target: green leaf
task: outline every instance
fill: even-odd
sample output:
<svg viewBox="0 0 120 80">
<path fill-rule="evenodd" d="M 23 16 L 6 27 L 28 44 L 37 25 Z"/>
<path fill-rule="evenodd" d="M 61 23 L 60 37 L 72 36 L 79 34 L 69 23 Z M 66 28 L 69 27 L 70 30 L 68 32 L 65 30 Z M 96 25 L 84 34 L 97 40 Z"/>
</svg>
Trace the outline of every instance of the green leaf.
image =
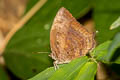
<svg viewBox="0 0 120 80">
<path fill-rule="evenodd" d="M 6 63 L 10 69 L 11 69 L 13 73 L 19 77 L 20 76 L 22 76 L 23 79 L 29 78 L 30 76 L 34 76 L 35 75 L 46 68 L 52 66 L 52 63 L 50 62 L 52 62 L 50 57 L 48 55 L 50 54 L 44 53 L 39 54 L 33 53 L 32 52 L 30 56 L 30 54 L 18 53 L 17 54 L 12 52 L 9 52 L 9 54 L 8 52 L 6 56 L 5 54 Z M 13 58 L 11 57 L 16 56 Z M 13 63 L 10 63 L 11 62 Z M 14 63 L 16 64 L 13 64 Z"/>
<path fill-rule="evenodd" d="M 110 28 L 111 30 L 119 27 L 120 25 L 120 16 L 118 19 L 114 21 L 114 24 L 113 22 Z"/>
<path fill-rule="evenodd" d="M 11 71 L 17 76 L 21 78 L 26 79 L 31 77 L 49 67 L 52 66 L 52 59 L 49 57 L 48 56 L 50 52 L 49 37 L 49 33 L 51 25 L 58 9 L 63 6 L 64 7 L 68 9 L 73 15 L 73 16 L 77 17 L 77 18 L 82 16 L 87 13 L 90 7 L 89 4 L 90 3 L 89 0 L 84 1 L 84 0 L 48 0 L 45 4 L 22 28 L 18 31 L 15 34 L 9 42 L 4 53 L 4 56 L 6 64 Z M 38 0 L 32 1 L 34 0 L 29 0 L 28 6 L 26 12 L 28 12 L 28 10 L 32 8 L 32 7 Z M 36 52 L 41 52 L 40 54 Z M 49 53 L 46 53 L 47 52 Z"/>
<path fill-rule="evenodd" d="M 115 55 L 115 51 L 118 50 L 116 49 L 120 47 L 120 33 L 117 33 L 112 42 L 110 45 L 110 47 L 109 47 L 107 55 L 104 57 L 106 57 L 105 60 L 107 61 L 111 61 L 112 57 Z M 118 55 L 118 57 L 119 57 L 119 56 Z M 120 63 L 120 62 L 119 61 L 119 63 Z"/>
<path fill-rule="evenodd" d="M 74 80 L 94 80 L 95 75 L 97 70 L 97 64 L 94 62 L 87 62 L 80 70 L 80 71 Z"/>
<path fill-rule="evenodd" d="M 61 68 L 54 73 L 48 80 L 73 80 L 73 78 L 77 75 L 80 70 L 88 60 L 88 58 L 86 57 L 82 57 L 80 58 L 79 58 L 75 60 L 74 60 L 70 63 L 66 65 L 62 68 Z"/>
<path fill-rule="evenodd" d="M 28 80 L 48 80 L 48 79 L 55 71 L 54 67 L 50 67 L 52 68 L 49 68 L 43 71 L 32 78 Z"/>
<path fill-rule="evenodd" d="M 94 0 L 94 7 L 95 7 L 93 15 L 95 23 L 95 27 L 97 31 L 98 29 L 98 33 L 96 34 L 96 38 L 99 44 L 104 42 L 113 38 L 116 33 L 116 32 L 120 31 L 120 28 L 114 30 L 110 30 L 109 28 L 113 22 L 114 21 L 120 16 L 120 5 L 119 7 L 120 0 Z"/>
<path fill-rule="evenodd" d="M 61 65 L 59 69 L 55 71 L 54 68 L 49 68 L 40 73 L 34 77 L 28 80 L 94 80 L 95 74 L 96 74 L 97 64 L 93 62 L 88 62 L 88 58 L 86 57 L 81 57 L 79 58 L 74 60 L 68 64 L 65 64 Z"/>
<path fill-rule="evenodd" d="M 2 67 L 0 65 L 0 80 L 9 80 L 8 77 L 8 76 Z"/>
<path fill-rule="evenodd" d="M 109 63 L 104 59 L 107 57 L 103 57 L 108 53 L 108 49 L 112 41 L 107 41 L 97 46 L 90 54 L 92 57 L 99 61 L 101 61 L 105 63 Z"/>
<path fill-rule="evenodd" d="M 49 67 L 51 68 L 48 68 L 35 76 L 34 77 L 29 79 L 30 80 L 48 80 L 53 74 L 54 72 L 55 74 L 55 70 L 56 71 L 54 67 Z M 58 68 L 62 68 L 66 65 L 68 64 L 63 64 L 58 66 L 60 67 Z"/>
<path fill-rule="evenodd" d="M 120 33 L 117 33 L 114 39 L 112 40 L 114 41 L 107 41 L 101 44 L 94 49 L 90 54 L 92 57 L 96 58 L 96 60 L 101 61 L 105 63 L 116 63 L 120 64 L 120 61 L 119 52 L 115 52 L 120 46 Z"/>
</svg>

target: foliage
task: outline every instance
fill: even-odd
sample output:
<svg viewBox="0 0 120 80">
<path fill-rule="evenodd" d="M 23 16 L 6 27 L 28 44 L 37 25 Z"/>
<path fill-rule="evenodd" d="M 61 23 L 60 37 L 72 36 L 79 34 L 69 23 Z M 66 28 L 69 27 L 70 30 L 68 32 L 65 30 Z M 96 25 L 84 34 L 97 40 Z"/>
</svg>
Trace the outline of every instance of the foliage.
<svg viewBox="0 0 120 80">
<path fill-rule="evenodd" d="M 115 0 L 117 1 L 111 0 L 112 1 L 106 0 L 85 0 L 87 1 L 81 0 L 48 0 L 36 14 L 18 31 L 17 31 L 9 42 L 4 53 L 4 56 L 6 64 L 11 71 L 17 76 L 23 79 L 25 79 L 32 78 L 29 80 L 47 80 L 45 79 L 52 80 L 58 79 L 63 80 L 73 80 L 73 78 L 76 80 L 94 80 L 94 79 L 96 72 L 97 67 L 96 60 L 98 63 L 98 61 L 109 64 L 110 63 L 115 63 L 120 64 L 120 57 L 115 57 L 114 55 L 118 54 L 115 52 L 120 46 L 120 33 L 116 33 L 120 31 L 120 28 L 115 29 L 113 30 L 109 30 L 110 26 L 115 19 L 117 19 L 120 13 L 120 5 L 119 7 L 120 0 Z M 53 67 L 51 67 L 53 62 L 53 60 L 47 55 L 49 55 L 51 51 L 50 50 L 49 33 L 51 25 L 58 9 L 62 6 L 66 8 L 72 13 L 74 17 L 79 18 L 80 18 L 86 14 L 87 14 L 89 10 L 93 10 L 93 18 L 95 22 L 95 27 L 97 31 L 98 29 L 98 33 L 96 33 L 96 41 L 98 42 L 98 46 L 90 53 L 92 59 L 89 58 L 85 56 L 86 57 L 81 57 L 72 61 L 72 62 L 68 64 L 60 65 L 60 69 L 59 69 L 55 71 Z M 24 15 L 40 0 L 29 0 L 29 2 L 26 11 Z M 48 52 L 49 53 L 44 53 L 44 52 Z M 37 75 L 34 77 L 32 76 Z"/>
<path fill-rule="evenodd" d="M 97 66 L 98 65 L 94 62 L 90 62 L 88 58 L 85 56 L 86 57 L 82 57 L 74 60 L 68 64 L 61 65 L 63 66 L 59 68 L 61 69 L 59 69 L 55 71 L 54 68 L 51 68 L 47 69 L 36 76 L 28 80 L 74 80 L 72 79 L 77 80 L 94 80 L 94 76 L 96 72 Z"/>
<path fill-rule="evenodd" d="M 114 29 L 120 26 L 120 17 L 111 25 L 110 29 Z"/>
<path fill-rule="evenodd" d="M 98 46 L 92 51 L 91 56 L 93 56 L 93 57 L 97 59 L 95 60 L 102 61 L 104 63 L 116 63 L 120 64 L 119 59 L 120 61 L 119 57 L 120 59 L 119 54 L 120 53 L 115 53 L 115 52 L 120 46 L 120 33 L 117 33 L 114 39 L 112 40 L 114 41 L 107 41 L 103 43 Z M 116 58 L 114 59 L 116 60 L 112 61 L 114 57 Z"/>
</svg>

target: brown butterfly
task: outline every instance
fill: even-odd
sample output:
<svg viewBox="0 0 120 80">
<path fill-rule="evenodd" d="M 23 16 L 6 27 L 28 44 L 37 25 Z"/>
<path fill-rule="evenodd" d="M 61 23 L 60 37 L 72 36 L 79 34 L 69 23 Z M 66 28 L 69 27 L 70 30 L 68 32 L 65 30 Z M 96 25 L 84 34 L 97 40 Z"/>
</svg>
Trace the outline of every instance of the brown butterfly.
<svg viewBox="0 0 120 80">
<path fill-rule="evenodd" d="M 58 11 L 53 23 L 52 26 L 50 33 L 50 42 L 52 54 L 51 52 L 50 56 L 55 60 L 54 63 L 55 68 L 57 68 L 57 64 L 69 63 L 72 60 L 81 56 L 85 56 L 88 52 L 94 48 L 96 44 L 94 38 L 94 34 L 89 32 L 74 18 L 70 12 L 63 7 L 58 10 L 60 11 Z"/>
</svg>

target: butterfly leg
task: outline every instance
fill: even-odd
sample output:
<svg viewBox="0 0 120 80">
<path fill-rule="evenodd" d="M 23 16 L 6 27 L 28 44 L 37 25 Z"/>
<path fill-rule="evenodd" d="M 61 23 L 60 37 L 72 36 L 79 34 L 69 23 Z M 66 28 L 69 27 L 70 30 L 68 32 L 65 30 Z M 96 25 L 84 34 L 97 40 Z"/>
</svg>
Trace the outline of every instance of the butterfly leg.
<svg viewBox="0 0 120 80">
<path fill-rule="evenodd" d="M 59 66 L 57 65 L 58 63 L 58 61 L 55 61 L 53 62 L 55 70 L 59 69 Z"/>
</svg>

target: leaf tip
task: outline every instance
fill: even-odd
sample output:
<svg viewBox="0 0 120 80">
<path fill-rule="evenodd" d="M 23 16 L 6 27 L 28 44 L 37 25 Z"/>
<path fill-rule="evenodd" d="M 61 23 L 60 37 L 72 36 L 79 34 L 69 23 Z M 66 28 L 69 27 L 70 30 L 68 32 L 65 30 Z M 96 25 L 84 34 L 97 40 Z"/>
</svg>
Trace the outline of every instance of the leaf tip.
<svg viewBox="0 0 120 80">
<path fill-rule="evenodd" d="M 112 26 L 111 25 L 109 29 L 112 30 L 115 28 Z"/>
</svg>

